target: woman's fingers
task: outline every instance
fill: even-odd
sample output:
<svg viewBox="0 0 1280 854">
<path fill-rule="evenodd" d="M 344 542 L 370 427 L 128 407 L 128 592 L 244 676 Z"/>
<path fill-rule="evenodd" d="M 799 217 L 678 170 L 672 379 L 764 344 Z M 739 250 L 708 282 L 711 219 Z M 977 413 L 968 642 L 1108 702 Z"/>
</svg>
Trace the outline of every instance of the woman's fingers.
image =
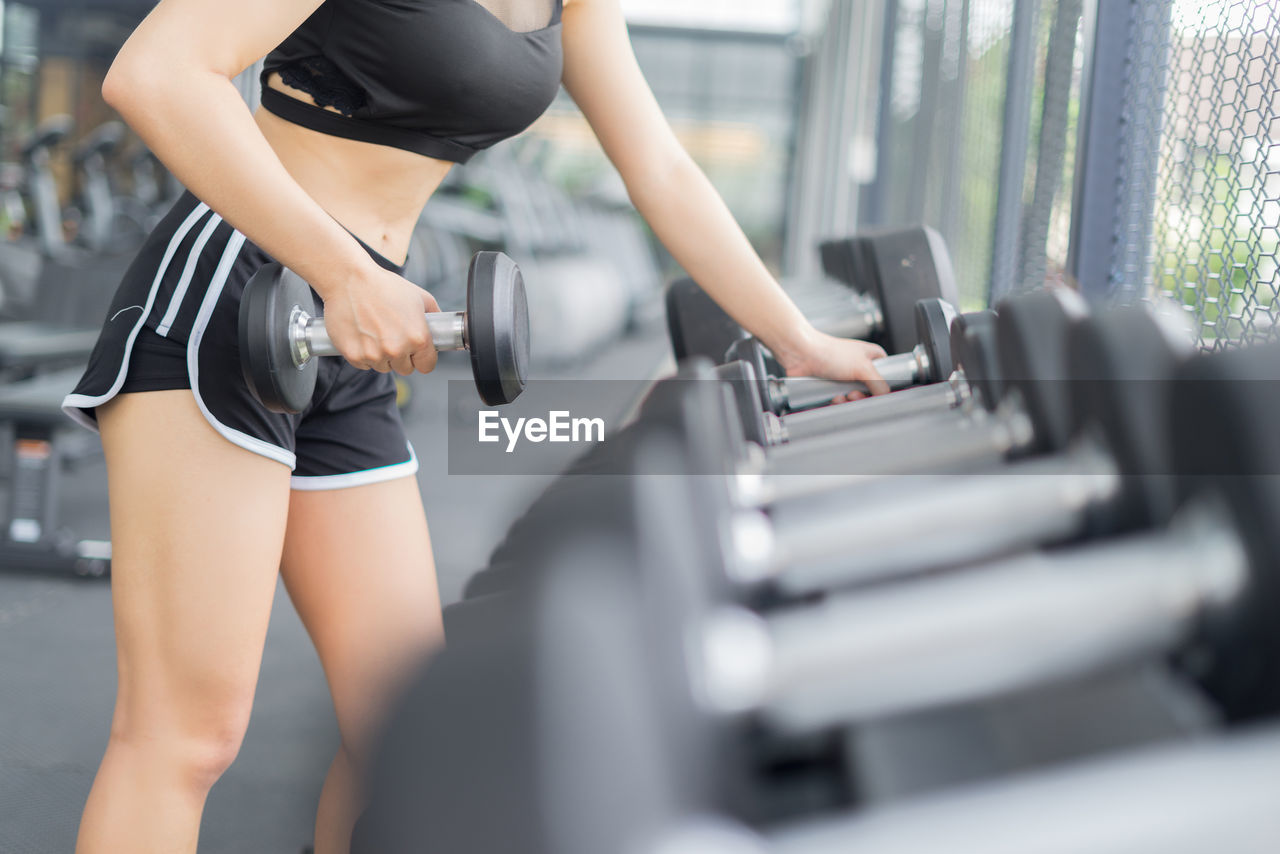
<svg viewBox="0 0 1280 854">
<path fill-rule="evenodd" d="M 877 395 L 889 393 L 890 389 L 888 383 L 884 380 L 871 362 L 869 360 L 863 369 L 861 378 L 866 384 L 872 395 Z"/>
<path fill-rule="evenodd" d="M 421 373 L 429 373 L 434 370 L 438 362 L 438 353 L 433 346 L 432 346 L 411 355 L 411 360 L 414 371 Z"/>
</svg>

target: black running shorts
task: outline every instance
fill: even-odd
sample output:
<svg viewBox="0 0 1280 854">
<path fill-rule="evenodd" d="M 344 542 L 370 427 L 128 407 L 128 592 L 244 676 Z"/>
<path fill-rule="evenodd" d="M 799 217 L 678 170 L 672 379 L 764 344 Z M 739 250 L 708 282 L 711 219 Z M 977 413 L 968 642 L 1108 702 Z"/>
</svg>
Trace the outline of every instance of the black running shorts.
<svg viewBox="0 0 1280 854">
<path fill-rule="evenodd" d="M 238 306 L 245 283 L 270 257 L 188 192 L 179 199 L 144 244 L 122 280 L 82 379 L 63 404 L 64 411 L 79 424 L 97 430 L 95 408 L 123 393 L 189 388 L 206 420 L 226 441 L 291 467 L 293 489 L 334 489 L 373 483 L 414 474 L 418 467 L 397 408 L 394 376 L 356 369 L 341 358 L 320 358 L 317 390 L 308 409 L 297 415 L 272 413 L 252 396 L 241 376 L 238 341 Z M 400 273 L 399 267 L 366 246 L 379 265 Z"/>
</svg>

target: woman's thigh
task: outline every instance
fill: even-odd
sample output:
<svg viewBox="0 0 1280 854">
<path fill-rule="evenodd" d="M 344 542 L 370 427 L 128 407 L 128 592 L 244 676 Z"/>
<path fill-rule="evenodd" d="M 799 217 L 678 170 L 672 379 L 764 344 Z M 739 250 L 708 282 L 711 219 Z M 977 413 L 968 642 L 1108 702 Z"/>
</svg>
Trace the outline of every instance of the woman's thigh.
<svg viewBox="0 0 1280 854">
<path fill-rule="evenodd" d="M 317 649 L 328 680 L 344 744 L 356 761 L 362 760 L 370 733 L 406 671 L 443 641 L 440 602 L 427 525 L 416 480 L 406 477 L 369 485 L 329 491 L 295 491 L 291 499 L 282 570 L 286 588 Z"/>
<path fill-rule="evenodd" d="M 190 391 L 176 390 L 123 395 L 98 410 L 108 469 L 113 549 L 113 599 L 120 679 L 114 734 L 232 739 L 247 720 L 261 659 L 286 527 L 290 472 L 286 466 L 236 447 L 219 436 L 202 416 Z"/>
</svg>

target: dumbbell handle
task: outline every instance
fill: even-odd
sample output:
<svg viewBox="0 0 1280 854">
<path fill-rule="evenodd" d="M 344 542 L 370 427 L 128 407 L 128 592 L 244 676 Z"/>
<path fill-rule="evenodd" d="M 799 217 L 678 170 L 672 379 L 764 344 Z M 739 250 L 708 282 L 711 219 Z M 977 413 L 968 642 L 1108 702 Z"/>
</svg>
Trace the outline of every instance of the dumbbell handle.
<svg viewBox="0 0 1280 854">
<path fill-rule="evenodd" d="M 1033 554 L 934 579 L 830 598 L 820 607 L 798 608 L 764 618 L 771 651 L 758 696 L 763 718 L 784 731 L 801 731 L 967 701 L 1092 672 L 1105 665 L 1173 651 L 1200 627 L 1200 622 L 1238 598 L 1249 579 L 1248 556 L 1232 524 L 1217 506 L 1188 508 L 1169 530 L 1143 534 L 1054 555 Z"/>
<path fill-rule="evenodd" d="M 770 510 L 776 544 L 772 561 L 777 572 L 775 582 L 784 592 L 799 595 L 901 577 L 926 568 L 964 565 L 1066 539 L 1079 533 L 1088 521 L 1090 509 L 1119 495 L 1123 479 L 1111 454 L 1098 443 L 1085 440 L 1062 455 L 1019 461 L 992 473 L 944 477 L 923 489 L 915 482 L 885 489 L 868 501 L 866 485 L 826 496 L 827 512 L 816 512 L 812 502 L 781 503 Z M 855 507 L 857 512 L 831 512 Z"/>
<path fill-rule="evenodd" d="M 877 335 L 884 327 L 883 316 L 878 303 L 872 298 L 855 294 L 846 302 L 837 303 L 832 312 L 815 318 L 812 323 L 819 330 L 837 337 L 856 339 L 865 339 Z M 852 303 L 852 311 L 848 307 L 848 303 Z"/>
<path fill-rule="evenodd" d="M 910 419 L 918 415 L 947 412 L 967 405 L 972 393 L 962 373 L 955 372 L 949 381 L 902 390 L 890 395 L 859 401 L 856 406 L 825 406 L 777 417 L 782 441 L 792 441 L 830 433 L 836 429 L 848 431 Z"/>
<path fill-rule="evenodd" d="M 312 357 L 341 355 L 330 338 L 323 317 L 315 317 L 299 308 L 292 313 L 289 331 L 290 348 L 295 365 L 303 365 Z M 438 351 L 464 350 L 468 348 L 465 312 L 425 313 L 425 318 L 431 334 L 434 348 Z"/>
<path fill-rule="evenodd" d="M 809 377 L 772 377 L 770 381 L 773 400 L 781 402 L 786 410 L 794 412 L 825 405 L 836 397 L 857 391 L 866 392 L 868 387 L 862 382 L 833 381 Z M 872 364 L 892 390 L 912 386 L 930 371 L 929 358 L 923 347 L 917 346 L 911 352 L 897 354 L 874 360 Z"/>
</svg>

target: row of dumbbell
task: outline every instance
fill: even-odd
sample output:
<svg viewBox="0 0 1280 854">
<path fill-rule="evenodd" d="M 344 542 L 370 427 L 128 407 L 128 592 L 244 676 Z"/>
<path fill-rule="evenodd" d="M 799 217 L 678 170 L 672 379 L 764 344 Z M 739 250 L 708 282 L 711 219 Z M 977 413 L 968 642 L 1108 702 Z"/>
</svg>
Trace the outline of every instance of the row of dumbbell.
<svg viewBox="0 0 1280 854">
<path fill-rule="evenodd" d="M 451 635 L 450 660 L 423 683 L 417 715 L 399 721 L 389 773 L 419 795 L 424 755 L 410 748 L 441 749 L 428 731 L 445 731 L 474 767 L 505 774 L 482 785 L 501 808 L 531 798 L 542 810 L 501 815 L 523 836 L 522 850 L 802 851 L 867 850 L 1203 850 L 1208 841 L 1253 851 L 1272 820 L 1257 796 L 1276 748 L 1273 738 L 1187 749 L 938 798 L 935 803 L 817 819 L 756 834 L 722 820 L 756 818 L 762 731 L 774 757 L 831 727 L 1042 684 L 1135 658 L 1169 656 L 1206 690 L 1230 722 L 1265 718 L 1275 712 L 1274 635 L 1268 598 L 1280 509 L 1268 432 L 1280 410 L 1271 381 L 1280 356 L 1274 348 L 1194 358 L 1141 308 L 1086 317 L 1054 295 L 1037 293 L 1001 306 L 994 340 L 1005 389 L 991 415 L 904 415 L 802 441 L 836 478 L 810 478 L 802 494 L 782 486 L 791 467 L 779 446 L 763 468 L 742 439 L 744 403 L 760 391 L 745 363 L 728 383 L 710 366 L 693 363 L 655 389 L 614 461 L 618 473 L 708 475 L 587 480 L 560 495 L 563 523 L 526 553 L 542 566 L 519 603 L 479 603 L 469 618 L 482 642 L 466 644 L 468 619 Z M 500 850 L 493 821 L 476 827 L 461 799 L 432 789 L 444 802 L 406 814 L 379 800 L 368 823 L 405 834 L 424 818 L 458 850 Z M 910 456 L 967 431 L 984 435 L 992 419 L 1022 422 L 1021 442 L 1000 446 L 965 439 L 924 466 Z M 1019 552 L 1035 543 L 1131 532 L 1048 554 Z M 885 578 L 991 557 L 987 565 L 884 585 Z M 1059 846 L 1091 806 L 1090 836 L 1073 849 Z M 1133 820 L 1180 809 L 1178 828 Z M 890 399 L 838 405 L 846 412 L 892 403 Z M 1017 813 L 1027 831 L 1019 836 L 1001 816 Z M 1144 833 L 1122 837 L 1112 815 Z M 750 494 L 740 488 L 747 473 L 758 483 Z M 573 529 L 586 507 L 594 523 Z M 480 722 L 505 724 L 501 739 Z M 896 469 L 922 477 L 887 478 Z"/>
</svg>

